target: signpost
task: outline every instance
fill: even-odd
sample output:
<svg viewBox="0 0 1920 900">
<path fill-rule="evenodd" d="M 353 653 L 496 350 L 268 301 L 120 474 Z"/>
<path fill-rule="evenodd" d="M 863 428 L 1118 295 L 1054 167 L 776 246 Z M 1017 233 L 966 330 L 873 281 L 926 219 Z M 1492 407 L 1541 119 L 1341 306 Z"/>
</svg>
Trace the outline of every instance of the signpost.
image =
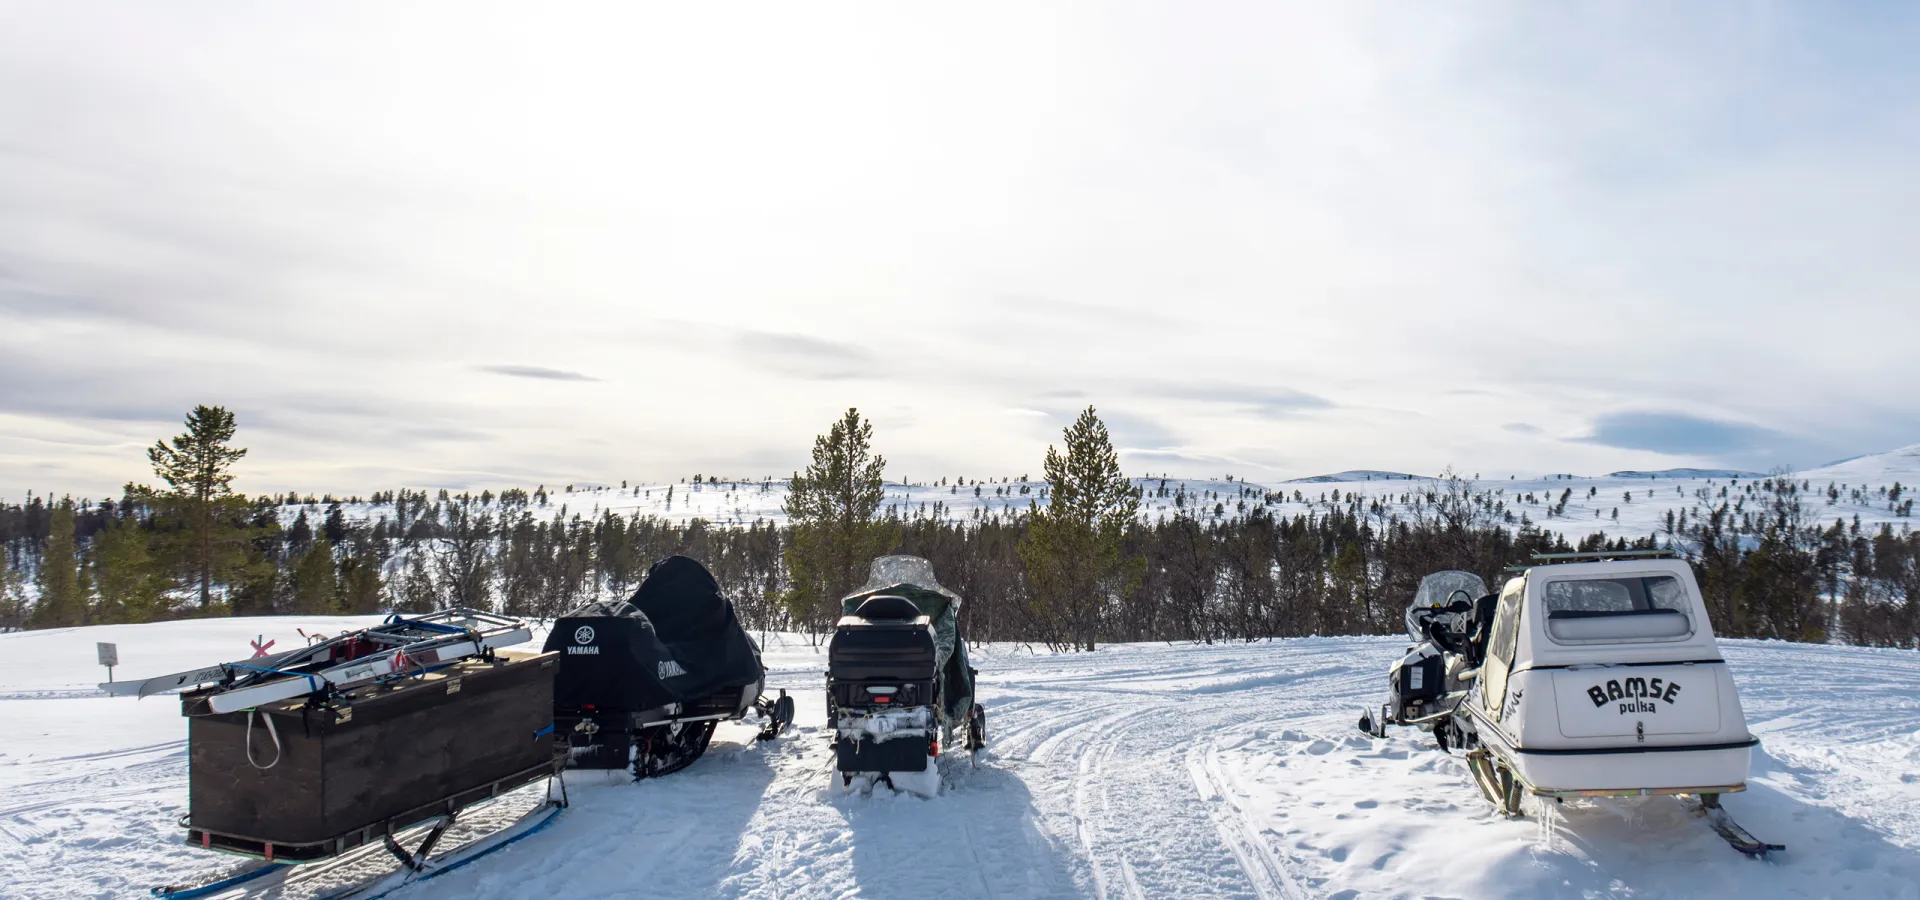
<svg viewBox="0 0 1920 900">
<path fill-rule="evenodd" d="M 108 681 L 112 683 L 112 668 L 118 664 L 117 645 L 113 643 L 97 642 L 96 644 L 98 663 L 108 668 Z"/>
</svg>

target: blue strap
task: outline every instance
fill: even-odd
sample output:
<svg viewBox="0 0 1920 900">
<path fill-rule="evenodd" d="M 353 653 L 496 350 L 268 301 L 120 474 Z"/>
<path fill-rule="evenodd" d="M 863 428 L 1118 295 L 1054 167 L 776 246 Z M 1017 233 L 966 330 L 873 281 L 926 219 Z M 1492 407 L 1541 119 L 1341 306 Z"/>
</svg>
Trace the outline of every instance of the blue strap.
<svg viewBox="0 0 1920 900">
<path fill-rule="evenodd" d="M 544 736 L 554 733 L 555 727 L 555 723 L 550 723 L 546 726 L 533 734 L 533 739 L 537 740 Z"/>
<path fill-rule="evenodd" d="M 467 629 L 442 623 L 427 621 L 423 619 L 407 620 L 403 619 L 400 623 L 442 633 L 457 634 L 465 634 Z"/>
<path fill-rule="evenodd" d="M 464 633 L 466 629 L 441 623 L 428 621 L 424 617 L 417 619 L 408 619 L 398 613 L 393 613 L 384 621 L 382 625 L 405 625 L 443 633 L 459 634 Z"/>
</svg>

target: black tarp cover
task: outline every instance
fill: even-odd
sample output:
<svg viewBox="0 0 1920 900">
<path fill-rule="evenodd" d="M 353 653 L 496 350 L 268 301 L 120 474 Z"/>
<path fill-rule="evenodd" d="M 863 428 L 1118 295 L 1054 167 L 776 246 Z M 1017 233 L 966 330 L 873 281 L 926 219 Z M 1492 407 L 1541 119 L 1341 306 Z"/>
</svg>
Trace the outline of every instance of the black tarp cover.
<svg viewBox="0 0 1920 900">
<path fill-rule="evenodd" d="M 842 599 L 843 614 L 854 615 L 864 602 L 877 595 L 893 595 L 902 597 L 931 619 L 935 631 L 936 665 L 946 684 L 942 690 L 949 721 L 960 721 L 974 702 L 974 681 L 965 642 L 959 634 L 957 615 L 962 601 L 959 595 L 939 584 L 928 560 L 903 554 L 876 558 L 870 566 L 870 576 L 867 583 Z"/>
<path fill-rule="evenodd" d="M 697 560 L 677 555 L 657 562 L 629 601 L 590 603 L 557 619 L 543 649 L 562 653 L 560 670 L 555 683 L 555 705 L 562 708 L 590 706 L 601 712 L 637 712 L 697 698 L 722 689 L 737 689 L 757 683 L 764 676 L 756 648 L 710 573 Z"/>
</svg>

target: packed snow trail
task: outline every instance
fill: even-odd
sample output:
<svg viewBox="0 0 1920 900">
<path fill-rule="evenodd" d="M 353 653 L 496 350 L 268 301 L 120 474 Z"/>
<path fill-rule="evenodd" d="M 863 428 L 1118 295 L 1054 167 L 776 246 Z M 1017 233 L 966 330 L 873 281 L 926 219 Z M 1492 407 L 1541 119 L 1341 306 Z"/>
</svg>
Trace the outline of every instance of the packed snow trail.
<svg viewBox="0 0 1920 900">
<path fill-rule="evenodd" d="M 1386 666 L 1406 645 L 1394 638 L 1315 638 L 1207 646 L 1129 645 L 1061 656 L 995 645 L 976 654 L 992 744 L 975 765 L 950 754 L 941 798 L 835 792 L 823 712 L 824 658 L 800 639 L 775 637 L 767 654 L 771 686 L 794 691 L 801 717 L 788 737 L 755 744 L 751 722 L 724 724 L 707 756 L 682 773 L 634 785 L 617 773 L 573 772 L 568 779 L 574 806 L 547 829 L 470 866 L 400 892 L 399 898 L 617 897 L 1223 897 L 1920 897 L 1920 658 L 1912 652 L 1724 640 L 1753 730 L 1763 738 L 1747 793 L 1727 796 L 1725 805 L 1758 837 L 1790 845 L 1770 863 L 1741 858 L 1672 797 L 1530 806 L 1527 820 L 1499 820 L 1477 793 L 1460 762 L 1409 730 L 1375 741 L 1353 727 L 1360 707 L 1378 701 Z M 252 619 L 0 635 L 0 897 L 122 897 L 231 866 L 233 860 L 183 847 L 175 820 L 186 808 L 185 728 L 173 698 L 109 699 L 90 691 L 94 640 L 118 641 L 125 673 L 161 672 L 234 655 L 258 634 L 298 640 L 294 626 L 337 632 L 348 620 Z"/>
</svg>

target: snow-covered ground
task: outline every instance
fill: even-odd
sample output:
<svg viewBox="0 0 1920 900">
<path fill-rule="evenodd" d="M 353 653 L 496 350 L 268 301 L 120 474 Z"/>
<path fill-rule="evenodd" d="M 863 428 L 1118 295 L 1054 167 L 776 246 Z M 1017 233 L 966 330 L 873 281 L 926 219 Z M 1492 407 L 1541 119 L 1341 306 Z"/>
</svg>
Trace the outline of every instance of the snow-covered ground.
<svg viewBox="0 0 1920 900">
<path fill-rule="evenodd" d="M 801 639 L 776 637 L 767 653 L 772 685 L 796 692 L 802 717 L 790 737 L 757 745 L 747 724 L 724 725 L 708 755 L 685 772 L 637 785 L 599 772 L 569 778 L 573 807 L 547 829 L 472 865 L 402 892 L 402 898 L 643 897 L 1247 897 L 1820 897 L 1920 898 L 1920 656 L 1911 652 L 1777 643 L 1725 642 L 1753 729 L 1762 738 L 1748 790 L 1725 803 L 1756 835 L 1791 847 L 1770 862 L 1738 856 L 1671 798 L 1572 803 L 1511 822 L 1492 815 L 1460 763 L 1407 731 L 1376 741 L 1353 729 L 1358 708 L 1377 699 L 1385 666 L 1405 645 L 1394 638 L 1318 638 L 1213 646 L 1124 645 L 1059 656 L 996 645 L 977 653 L 993 746 L 975 768 L 955 759 L 942 797 L 840 796 L 829 790 L 830 756 L 822 728 L 822 656 Z M 123 679 L 248 655 L 254 637 L 297 642 L 296 627 L 332 632 L 364 620 L 275 618 L 187 621 L 0 635 L 0 897 L 21 898 L 121 897 L 232 865 L 232 860 L 182 846 L 176 820 L 186 806 L 185 724 L 172 697 L 137 701 L 97 695 L 94 641 L 117 642 Z"/>
<path fill-rule="evenodd" d="M 1538 526 L 1564 534 L 1572 541 L 1600 530 L 1615 536 L 1641 537 L 1663 531 L 1665 514 L 1694 507 L 1699 490 L 1738 489 L 1765 477 L 1711 470 L 1688 469 L 1662 473 L 1622 473 L 1600 476 L 1485 476 L 1470 470 L 1459 474 L 1473 481 L 1474 491 L 1491 493 L 1517 525 L 1523 516 Z M 1356 470 L 1269 484 L 1226 479 L 1135 477 L 1147 493 L 1141 515 L 1150 520 L 1188 512 L 1209 519 L 1218 503 L 1225 518 L 1242 517 L 1270 493 L 1286 497 L 1264 507 L 1275 515 L 1289 517 L 1346 506 L 1353 494 L 1382 503 L 1391 515 L 1416 516 L 1415 502 L 1438 486 L 1434 479 L 1369 470 Z M 550 487 L 547 504 L 529 510 L 545 519 L 561 511 L 594 519 L 607 510 L 619 515 L 651 515 L 680 523 L 699 518 L 718 525 L 746 525 L 757 520 L 784 523 L 785 480 L 631 485 L 627 487 Z M 1917 521 L 1897 514 L 1881 491 L 1898 483 L 1909 498 L 1920 481 L 1920 444 L 1785 476 L 1810 487 L 1804 498 L 1813 522 L 1858 518 L 1869 530 L 1890 522 L 1898 530 Z M 958 484 L 888 483 L 881 513 L 905 517 L 928 516 L 962 521 L 986 515 L 1023 513 L 1041 494 L 1044 482 L 1022 482 L 1016 477 Z M 345 504 L 343 513 L 358 520 L 394 515 L 391 505 Z M 324 504 L 287 506 L 282 513 L 289 522 L 304 511 L 315 526 L 327 510 Z M 1569 498 L 1561 514 L 1549 517 L 1546 510 L 1565 492 Z M 1829 504 L 1829 486 L 1841 494 Z"/>
</svg>

